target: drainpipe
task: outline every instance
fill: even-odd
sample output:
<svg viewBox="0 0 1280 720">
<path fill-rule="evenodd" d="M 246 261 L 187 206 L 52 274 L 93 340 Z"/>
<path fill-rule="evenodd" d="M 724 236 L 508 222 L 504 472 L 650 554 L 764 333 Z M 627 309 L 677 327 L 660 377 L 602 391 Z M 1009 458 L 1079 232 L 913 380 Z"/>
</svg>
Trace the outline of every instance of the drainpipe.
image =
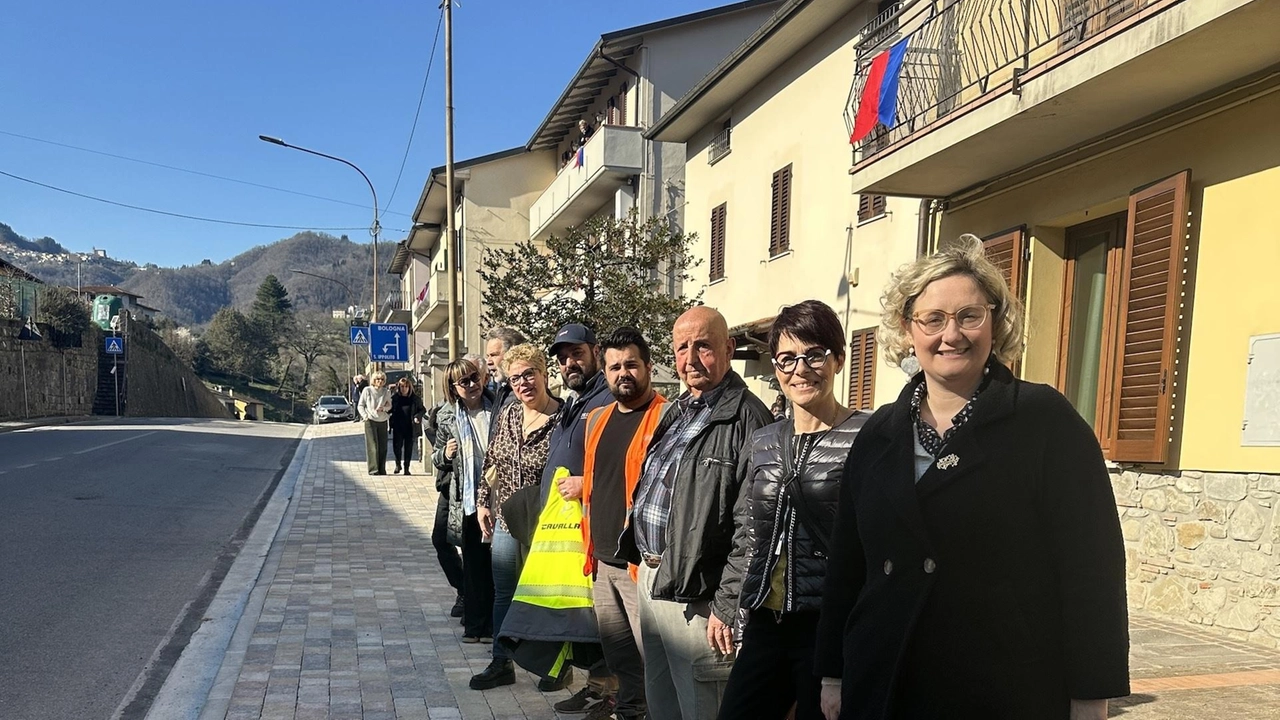
<svg viewBox="0 0 1280 720">
<path fill-rule="evenodd" d="M 612 58 L 605 54 L 602 48 L 599 48 L 596 53 L 599 58 L 604 60 L 619 69 L 631 75 L 638 80 L 640 79 L 640 75 L 635 71 L 629 68 L 619 61 Z"/>
</svg>

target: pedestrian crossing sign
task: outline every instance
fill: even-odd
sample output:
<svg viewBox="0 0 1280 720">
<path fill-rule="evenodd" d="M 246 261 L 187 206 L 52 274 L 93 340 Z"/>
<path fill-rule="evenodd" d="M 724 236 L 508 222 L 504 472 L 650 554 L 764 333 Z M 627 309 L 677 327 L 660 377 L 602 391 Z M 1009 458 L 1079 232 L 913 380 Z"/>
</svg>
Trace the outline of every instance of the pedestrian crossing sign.
<svg viewBox="0 0 1280 720">
<path fill-rule="evenodd" d="M 352 326 L 350 329 L 350 344 L 355 345 L 369 345 L 369 337 L 368 328 L 361 326 Z"/>
<path fill-rule="evenodd" d="M 120 355 L 124 353 L 124 339 L 120 337 L 105 337 L 105 351 L 107 354 Z"/>
</svg>

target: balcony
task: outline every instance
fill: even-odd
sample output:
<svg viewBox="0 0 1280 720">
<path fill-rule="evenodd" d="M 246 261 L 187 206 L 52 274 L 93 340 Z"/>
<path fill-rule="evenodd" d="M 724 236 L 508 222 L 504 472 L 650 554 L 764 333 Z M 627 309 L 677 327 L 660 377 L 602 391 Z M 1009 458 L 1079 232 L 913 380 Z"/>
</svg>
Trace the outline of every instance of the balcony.
<svg viewBox="0 0 1280 720">
<path fill-rule="evenodd" d="M 379 322 L 392 323 L 409 323 L 411 319 L 411 307 L 409 303 L 410 295 L 400 288 L 393 288 L 386 292 L 378 313 Z"/>
<path fill-rule="evenodd" d="M 543 240 L 593 216 L 610 200 L 619 188 L 630 182 L 631 177 L 641 172 L 643 153 L 642 128 L 605 125 L 598 129 L 573 160 L 563 168 L 551 184 L 533 204 L 530 210 L 530 235 L 532 239 Z"/>
<path fill-rule="evenodd" d="M 415 299 L 416 303 L 413 308 L 412 319 L 414 332 L 429 332 L 438 333 L 448 322 L 447 275 L 442 267 L 435 267 L 428 275 L 428 282 L 421 292 L 421 300 Z"/>
<path fill-rule="evenodd" d="M 844 116 L 851 130 L 869 67 L 874 56 L 909 35 L 899 85 L 896 124 L 884 134 L 874 133 L 856 147 L 852 174 L 854 192 L 943 198 L 1145 120 L 1151 120 L 1207 94 L 1234 85 L 1280 62 L 1280 46 L 1274 35 L 1280 24 L 1280 3 L 1253 0 L 909 0 L 877 17 L 862 32 L 857 48 L 857 66 Z"/>
</svg>

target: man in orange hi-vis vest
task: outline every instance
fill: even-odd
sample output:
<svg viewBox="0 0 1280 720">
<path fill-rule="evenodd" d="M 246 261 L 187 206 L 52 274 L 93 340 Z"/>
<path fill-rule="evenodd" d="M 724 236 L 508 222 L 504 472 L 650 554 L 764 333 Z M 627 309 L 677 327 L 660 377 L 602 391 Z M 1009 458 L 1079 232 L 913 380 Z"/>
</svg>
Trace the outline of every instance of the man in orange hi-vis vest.
<svg viewBox="0 0 1280 720">
<path fill-rule="evenodd" d="M 649 345 L 639 330 L 623 327 L 616 330 L 600 343 L 606 380 L 615 403 L 591 411 L 586 424 L 582 530 L 587 549 L 585 574 L 594 574 L 593 599 L 605 661 L 618 680 L 618 690 L 613 699 L 613 718 L 632 718 L 645 716 L 644 663 L 642 658 L 635 567 L 618 557 L 618 539 L 623 529 L 650 440 L 662 414 L 665 399 L 651 388 L 652 359 Z"/>
</svg>

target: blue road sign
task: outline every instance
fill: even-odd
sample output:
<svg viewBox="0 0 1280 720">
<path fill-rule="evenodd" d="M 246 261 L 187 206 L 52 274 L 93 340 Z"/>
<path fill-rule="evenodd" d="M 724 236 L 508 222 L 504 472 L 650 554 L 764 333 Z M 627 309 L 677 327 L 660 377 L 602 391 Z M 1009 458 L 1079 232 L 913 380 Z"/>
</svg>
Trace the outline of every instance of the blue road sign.
<svg viewBox="0 0 1280 720">
<path fill-rule="evenodd" d="M 370 360 L 377 362 L 406 362 L 408 358 L 408 329 L 406 324 L 400 323 L 369 323 Z"/>
<path fill-rule="evenodd" d="M 120 355 L 124 353 L 124 338 L 120 337 L 104 337 L 105 347 L 106 354 Z"/>
<path fill-rule="evenodd" d="M 350 344 L 355 345 L 369 345 L 369 329 L 362 326 L 352 326 L 350 329 Z"/>
</svg>

